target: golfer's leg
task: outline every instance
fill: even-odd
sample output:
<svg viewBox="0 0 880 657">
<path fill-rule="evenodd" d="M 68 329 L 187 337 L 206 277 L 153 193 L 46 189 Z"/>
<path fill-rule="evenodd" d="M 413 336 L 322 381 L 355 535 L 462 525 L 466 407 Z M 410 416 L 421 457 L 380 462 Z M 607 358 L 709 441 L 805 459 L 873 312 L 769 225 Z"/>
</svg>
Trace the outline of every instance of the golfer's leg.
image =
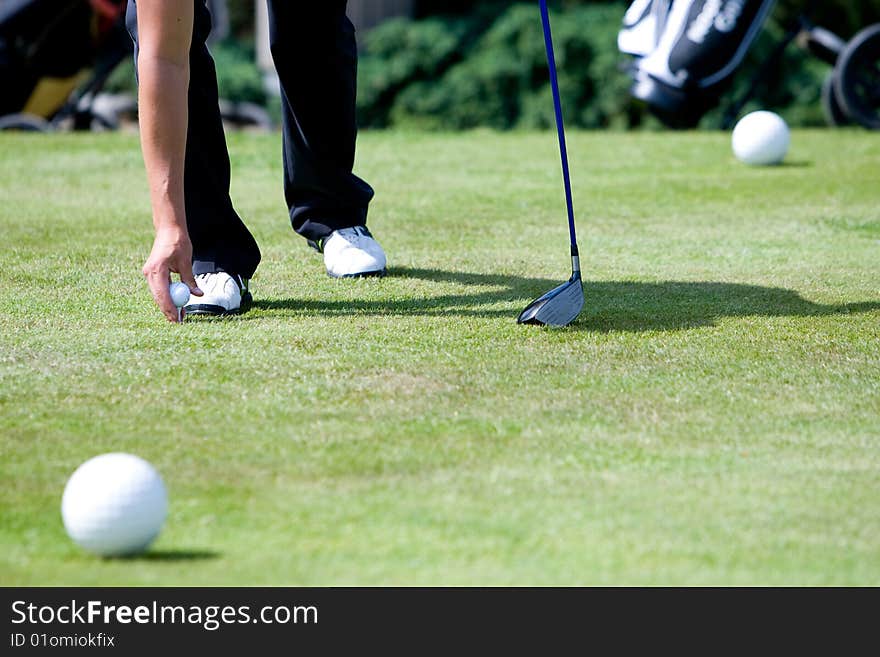
<svg viewBox="0 0 880 657">
<path fill-rule="evenodd" d="M 254 239 L 234 209 L 229 195 L 230 177 L 230 165 L 223 127 L 218 105 L 218 94 L 215 66 L 205 44 L 211 29 L 211 19 L 204 0 L 193 0 L 195 4 L 195 21 L 190 60 L 189 114 L 185 169 L 185 200 L 188 228 L 193 247 L 193 270 L 196 275 L 221 270 L 247 278 L 252 276 L 260 260 L 260 252 Z M 137 55 L 136 2 L 129 0 L 127 24 L 135 43 L 135 62 Z"/>
<path fill-rule="evenodd" d="M 357 132 L 355 106 L 356 102 L 357 50 L 354 27 L 347 17 L 345 0 L 322 0 L 318 2 L 294 2 L 290 0 L 269 0 L 271 52 L 281 81 L 283 108 L 283 143 L 285 195 L 293 228 L 309 240 L 320 241 L 336 229 L 366 225 L 368 204 L 374 193 L 370 186 L 352 173 Z"/>
</svg>

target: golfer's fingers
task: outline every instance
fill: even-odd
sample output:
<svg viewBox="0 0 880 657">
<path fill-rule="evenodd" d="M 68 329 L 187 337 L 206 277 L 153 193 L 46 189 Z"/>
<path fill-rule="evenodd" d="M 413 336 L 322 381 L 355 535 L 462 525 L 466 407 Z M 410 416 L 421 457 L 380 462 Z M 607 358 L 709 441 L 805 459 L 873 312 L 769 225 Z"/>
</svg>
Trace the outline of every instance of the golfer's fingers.
<svg viewBox="0 0 880 657">
<path fill-rule="evenodd" d="M 176 323 L 178 320 L 177 310 L 170 296 L 169 286 L 170 280 L 170 273 L 166 268 L 164 271 L 159 269 L 149 269 L 145 268 L 144 273 L 148 284 L 155 302 L 168 321 Z"/>
<path fill-rule="evenodd" d="M 191 266 L 185 268 L 182 268 L 180 274 L 180 280 L 189 287 L 191 293 L 196 296 L 203 296 L 203 293 L 198 286 L 193 275 Z"/>
</svg>

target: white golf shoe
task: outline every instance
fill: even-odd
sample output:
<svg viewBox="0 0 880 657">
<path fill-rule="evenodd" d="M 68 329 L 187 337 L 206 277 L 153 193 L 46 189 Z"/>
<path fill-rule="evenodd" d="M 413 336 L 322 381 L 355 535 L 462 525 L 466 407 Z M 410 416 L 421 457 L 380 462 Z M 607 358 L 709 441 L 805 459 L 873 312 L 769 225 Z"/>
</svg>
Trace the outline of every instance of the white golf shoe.
<svg viewBox="0 0 880 657">
<path fill-rule="evenodd" d="M 200 297 L 192 296 L 189 302 L 184 308 L 187 315 L 202 315 L 219 316 L 239 314 L 245 312 L 251 307 L 252 297 L 248 289 L 247 281 L 238 276 L 233 276 L 225 272 L 217 272 L 197 275 L 196 280 L 199 287 L 205 294 Z"/>
<path fill-rule="evenodd" d="M 383 276 L 386 272 L 386 256 L 381 246 L 372 236 L 367 228 L 362 226 L 357 226 L 334 231 L 327 239 L 323 240 L 320 249 L 323 253 L 326 270 L 329 275 L 336 278 L 345 278 L 375 276 Z"/>
</svg>

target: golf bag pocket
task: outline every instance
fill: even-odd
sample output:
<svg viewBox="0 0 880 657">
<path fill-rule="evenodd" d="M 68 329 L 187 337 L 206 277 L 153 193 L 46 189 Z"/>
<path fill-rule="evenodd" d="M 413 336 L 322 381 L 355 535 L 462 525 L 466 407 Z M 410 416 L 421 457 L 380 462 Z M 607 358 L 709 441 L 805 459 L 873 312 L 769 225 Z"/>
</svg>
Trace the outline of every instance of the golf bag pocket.
<svg viewBox="0 0 880 657">
<path fill-rule="evenodd" d="M 638 57 L 644 57 L 651 53 L 657 46 L 668 16 L 672 0 L 635 0 L 624 16 L 623 26 L 618 35 L 618 47 L 622 53 Z"/>
</svg>

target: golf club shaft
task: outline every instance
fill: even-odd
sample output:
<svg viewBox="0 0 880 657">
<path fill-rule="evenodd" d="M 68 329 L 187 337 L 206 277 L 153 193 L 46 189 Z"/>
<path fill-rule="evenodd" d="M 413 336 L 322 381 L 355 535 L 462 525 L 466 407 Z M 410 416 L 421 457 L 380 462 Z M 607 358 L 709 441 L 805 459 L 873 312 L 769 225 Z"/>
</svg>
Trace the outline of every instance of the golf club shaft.
<svg viewBox="0 0 880 657">
<path fill-rule="evenodd" d="M 547 0 L 540 0 L 544 36 L 552 90 L 559 143 L 566 197 L 573 263 L 575 271 L 579 271 L 578 254 L 571 185 L 562 109 L 556 64 Z"/>
</svg>

